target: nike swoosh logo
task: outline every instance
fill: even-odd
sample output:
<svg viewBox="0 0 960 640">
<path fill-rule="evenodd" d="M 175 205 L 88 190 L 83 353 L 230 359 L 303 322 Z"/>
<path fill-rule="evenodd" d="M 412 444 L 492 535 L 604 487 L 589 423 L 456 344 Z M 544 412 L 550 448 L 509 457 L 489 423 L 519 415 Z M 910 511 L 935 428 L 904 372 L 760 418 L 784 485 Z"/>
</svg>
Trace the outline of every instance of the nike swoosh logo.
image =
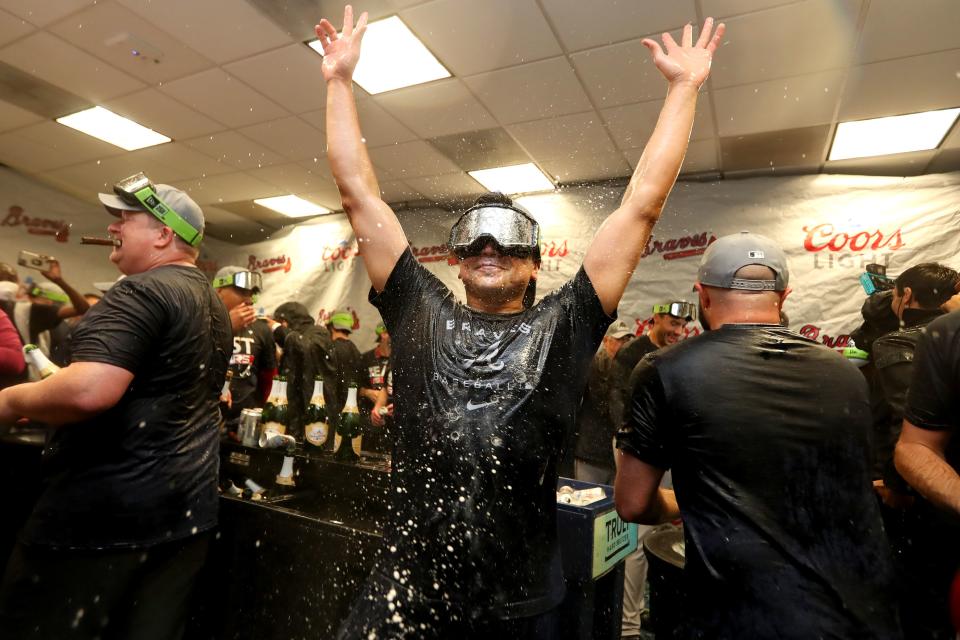
<svg viewBox="0 0 960 640">
<path fill-rule="evenodd" d="M 496 401 L 484 402 L 485 403 L 474 404 L 472 400 L 469 400 L 465 408 L 469 411 L 475 410 L 489 405 L 496 404 Z"/>
</svg>

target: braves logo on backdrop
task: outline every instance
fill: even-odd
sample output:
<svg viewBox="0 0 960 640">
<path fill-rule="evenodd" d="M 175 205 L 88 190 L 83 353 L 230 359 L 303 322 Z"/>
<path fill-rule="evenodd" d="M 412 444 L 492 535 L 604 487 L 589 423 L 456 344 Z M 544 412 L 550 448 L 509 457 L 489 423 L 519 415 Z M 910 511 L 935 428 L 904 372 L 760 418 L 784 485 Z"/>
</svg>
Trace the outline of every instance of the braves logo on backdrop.
<svg viewBox="0 0 960 640">
<path fill-rule="evenodd" d="M 841 229 L 830 223 L 821 223 L 802 227 L 805 234 L 803 245 L 806 251 L 813 255 L 814 267 L 818 269 L 849 268 L 864 268 L 867 264 L 874 263 L 888 265 L 894 252 L 906 246 L 903 236 L 902 228 L 890 229 L 871 229 L 867 228 Z"/>
<path fill-rule="evenodd" d="M 820 342 L 826 346 L 841 351 L 851 343 L 851 337 L 848 333 L 834 337 L 827 334 L 823 333 L 821 328 L 812 324 L 805 324 L 799 331 L 800 335 L 812 340 Z"/>
<path fill-rule="evenodd" d="M 258 271 L 262 273 L 281 272 L 288 273 L 292 267 L 292 258 L 282 255 L 261 259 L 254 255 L 250 255 L 248 259 L 248 269 L 252 271 Z"/>
<path fill-rule="evenodd" d="M 662 255 L 664 260 L 673 260 L 702 255 L 708 246 L 717 240 L 716 236 L 711 232 L 701 232 L 701 233 L 662 240 L 650 235 L 640 259 L 656 254 Z"/>
<path fill-rule="evenodd" d="M 25 214 L 23 208 L 17 205 L 11 205 L 8 210 L 8 214 L 0 222 L 0 226 L 18 227 L 23 226 L 28 233 L 36 235 L 47 235 L 54 236 L 57 242 L 68 242 L 70 226 L 64 221 L 38 217 L 32 217 Z"/>
</svg>

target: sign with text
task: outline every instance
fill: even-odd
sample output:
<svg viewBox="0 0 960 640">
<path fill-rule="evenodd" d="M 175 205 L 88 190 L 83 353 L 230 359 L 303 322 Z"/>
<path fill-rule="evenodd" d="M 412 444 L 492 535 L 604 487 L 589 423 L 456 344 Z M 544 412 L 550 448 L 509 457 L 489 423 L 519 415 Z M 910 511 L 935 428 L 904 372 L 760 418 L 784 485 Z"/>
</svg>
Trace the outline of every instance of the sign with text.
<svg viewBox="0 0 960 640">
<path fill-rule="evenodd" d="M 604 574 L 636 549 L 638 544 L 638 532 L 637 525 L 623 521 L 618 515 L 614 508 L 594 519 L 593 544 L 593 559 L 591 576 L 595 579 Z"/>
</svg>

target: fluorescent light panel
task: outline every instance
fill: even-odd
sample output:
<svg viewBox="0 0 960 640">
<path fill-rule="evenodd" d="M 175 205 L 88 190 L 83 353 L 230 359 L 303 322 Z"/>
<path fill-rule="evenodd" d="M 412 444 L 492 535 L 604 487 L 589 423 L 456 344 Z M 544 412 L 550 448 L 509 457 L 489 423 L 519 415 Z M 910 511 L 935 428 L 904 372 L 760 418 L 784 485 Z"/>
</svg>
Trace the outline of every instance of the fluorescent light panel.
<svg viewBox="0 0 960 640">
<path fill-rule="evenodd" d="M 270 209 L 288 217 L 302 217 L 330 213 L 331 210 L 306 200 L 294 195 L 287 195 L 274 197 L 258 199 L 253 200 L 255 203 Z"/>
<path fill-rule="evenodd" d="M 361 57 L 353 77 L 354 81 L 371 95 L 452 76 L 397 15 L 368 24 L 363 40 Z M 322 45 L 317 39 L 307 44 L 318 53 L 323 56 Z"/>
<path fill-rule="evenodd" d="M 467 172 L 477 181 L 490 191 L 498 191 L 509 195 L 521 193 L 528 193 L 554 190 L 555 186 L 533 163 L 478 170 Z"/>
<path fill-rule="evenodd" d="M 928 150 L 938 147 L 956 120 L 960 108 L 947 109 L 865 120 L 839 123 L 828 160 L 840 160 Z"/>
<path fill-rule="evenodd" d="M 118 115 L 102 107 L 97 106 L 92 108 L 59 118 L 55 121 L 59 123 L 126 150 L 131 151 L 170 142 L 170 138 L 126 118 Z"/>
</svg>

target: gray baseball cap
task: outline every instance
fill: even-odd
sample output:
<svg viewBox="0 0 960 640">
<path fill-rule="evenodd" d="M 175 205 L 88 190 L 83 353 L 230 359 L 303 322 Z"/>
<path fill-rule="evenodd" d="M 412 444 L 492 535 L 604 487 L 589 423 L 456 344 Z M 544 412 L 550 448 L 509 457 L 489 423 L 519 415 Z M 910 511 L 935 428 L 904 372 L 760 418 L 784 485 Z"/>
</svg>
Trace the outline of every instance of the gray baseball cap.
<svg viewBox="0 0 960 640">
<path fill-rule="evenodd" d="M 609 326 L 605 334 L 606 337 L 610 337 L 615 339 L 619 339 L 635 334 L 623 321 L 617 321 Z"/>
<path fill-rule="evenodd" d="M 790 278 L 785 254 L 778 244 L 765 236 L 744 231 L 739 233 L 721 237 L 709 246 L 703 255 L 698 272 L 698 282 L 704 285 L 728 289 L 785 291 Z M 774 280 L 749 280 L 736 278 L 735 274 L 741 268 L 750 265 L 760 265 L 768 267 L 777 275 Z"/>
<path fill-rule="evenodd" d="M 205 226 L 205 221 L 203 213 L 199 205 L 185 192 L 172 186 L 164 184 L 155 184 L 156 195 L 171 209 L 193 228 L 202 233 Z M 98 193 L 99 200 L 112 215 L 119 216 L 122 211 L 135 211 L 151 213 L 140 203 L 132 204 L 125 201 L 116 194 Z"/>
</svg>

